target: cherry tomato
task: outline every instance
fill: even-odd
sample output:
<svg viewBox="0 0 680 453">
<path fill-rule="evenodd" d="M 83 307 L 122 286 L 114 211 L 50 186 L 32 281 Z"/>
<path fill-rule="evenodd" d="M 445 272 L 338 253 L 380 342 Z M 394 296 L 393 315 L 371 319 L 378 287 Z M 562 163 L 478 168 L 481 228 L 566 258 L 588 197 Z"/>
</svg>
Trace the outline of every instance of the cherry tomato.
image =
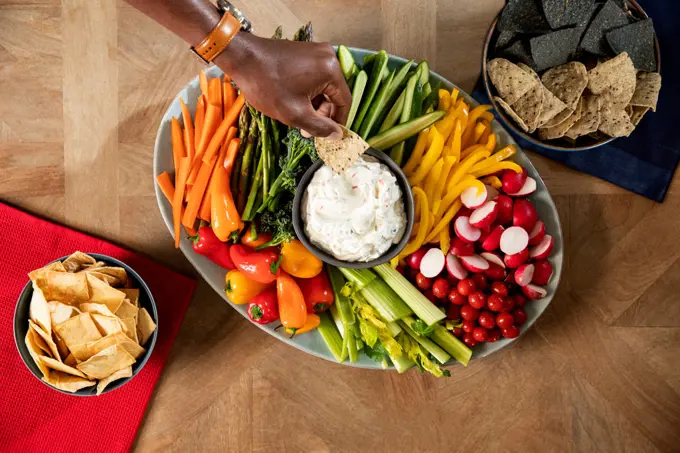
<svg viewBox="0 0 680 453">
<path fill-rule="evenodd" d="M 515 308 L 515 309 L 512 313 L 516 325 L 519 326 L 523 325 L 527 320 L 527 315 L 525 311 L 521 308 Z"/>
<path fill-rule="evenodd" d="M 446 278 L 451 288 L 455 288 L 460 280 L 454 277 L 449 275 L 450 276 L 446 276 Z"/>
<path fill-rule="evenodd" d="M 504 312 L 510 312 L 514 309 L 515 305 L 515 302 L 514 297 L 510 296 L 506 296 L 508 297 L 502 297 L 503 303 L 504 304 L 503 309 Z"/>
<path fill-rule="evenodd" d="M 419 270 L 422 259 L 428 250 L 425 248 L 421 248 L 407 257 L 406 261 L 409 267 L 413 269 Z"/>
<path fill-rule="evenodd" d="M 432 285 L 432 279 L 424 276 L 423 274 L 419 272 L 416 276 L 415 280 L 417 287 L 421 289 L 422 290 L 428 290 Z"/>
<path fill-rule="evenodd" d="M 455 305 L 463 305 L 467 302 L 468 298 L 460 293 L 458 291 L 455 287 L 449 292 L 448 298 L 451 303 Z"/>
<path fill-rule="evenodd" d="M 468 296 L 477 289 L 474 280 L 467 278 L 460 281 L 457 286 L 458 292 L 464 296 Z"/>
<path fill-rule="evenodd" d="M 463 338 L 462 340 L 467 346 L 471 348 L 475 346 L 476 346 L 477 342 L 474 338 L 473 334 L 470 332 L 463 334 Z"/>
<path fill-rule="evenodd" d="M 474 308 L 479 310 L 486 307 L 487 300 L 487 296 L 483 292 L 478 290 L 469 295 L 468 299 L 468 303 Z"/>
<path fill-rule="evenodd" d="M 480 343 L 482 342 L 486 342 L 488 338 L 488 330 L 482 327 L 476 327 L 472 332 L 474 340 Z"/>
<path fill-rule="evenodd" d="M 431 289 L 423 292 L 423 294 L 428 300 L 434 304 L 437 304 L 438 300 L 437 299 L 434 295 Z"/>
<path fill-rule="evenodd" d="M 436 298 L 441 299 L 446 299 L 449 293 L 450 288 L 449 283 L 445 278 L 437 278 L 432 285 L 432 290 Z"/>
<path fill-rule="evenodd" d="M 448 305 L 446 315 L 447 313 L 447 318 L 451 320 L 455 320 L 460 319 L 460 307 L 457 305 L 450 304 Z"/>
<path fill-rule="evenodd" d="M 487 279 L 485 275 L 481 273 L 477 273 L 472 276 L 472 278 L 475 283 L 477 289 L 481 290 L 485 289 L 488 285 L 488 283 Z"/>
<path fill-rule="evenodd" d="M 499 312 L 503 311 L 504 305 L 502 298 L 496 294 L 493 294 L 488 297 L 487 302 L 488 309 L 494 312 Z"/>
<path fill-rule="evenodd" d="M 501 333 L 500 329 L 496 328 L 494 328 L 489 330 L 488 335 L 487 342 L 491 343 L 494 342 L 498 341 L 501 337 Z"/>
<path fill-rule="evenodd" d="M 523 294 L 517 294 L 513 296 L 515 303 L 516 306 L 519 307 L 524 307 L 528 300 Z"/>
<path fill-rule="evenodd" d="M 474 329 L 476 326 L 476 325 L 474 321 L 470 321 L 464 320 L 462 323 L 462 330 L 467 333 L 471 333 Z"/>
<path fill-rule="evenodd" d="M 501 296 L 507 296 L 508 294 L 508 288 L 506 284 L 502 282 L 496 281 L 494 281 L 491 285 L 491 290 L 492 292 Z"/>
<path fill-rule="evenodd" d="M 495 327 L 496 326 L 495 317 L 491 312 L 485 310 L 481 312 L 478 318 L 478 321 L 479 325 L 487 329 L 491 329 Z"/>
<path fill-rule="evenodd" d="M 496 318 L 496 323 L 501 329 L 505 329 L 514 325 L 514 320 L 513 316 L 509 313 L 502 312 L 504 313 L 499 313 Z"/>
<path fill-rule="evenodd" d="M 461 306 L 460 309 L 460 316 L 465 320 L 471 321 L 475 321 L 478 317 L 479 315 L 479 311 L 468 304 Z"/>
<path fill-rule="evenodd" d="M 416 276 L 418 275 L 419 271 L 410 267 L 407 267 L 405 271 L 405 276 L 411 283 L 415 283 Z"/>
<path fill-rule="evenodd" d="M 460 327 L 453 327 L 452 331 L 451 331 L 454 336 L 458 338 L 460 338 L 464 333 L 463 329 Z M 499 334 L 500 336 L 500 331 Z"/>
<path fill-rule="evenodd" d="M 518 337 L 520 332 L 518 327 L 514 325 L 507 328 L 502 329 L 502 333 L 503 337 L 511 339 L 514 338 Z"/>
</svg>

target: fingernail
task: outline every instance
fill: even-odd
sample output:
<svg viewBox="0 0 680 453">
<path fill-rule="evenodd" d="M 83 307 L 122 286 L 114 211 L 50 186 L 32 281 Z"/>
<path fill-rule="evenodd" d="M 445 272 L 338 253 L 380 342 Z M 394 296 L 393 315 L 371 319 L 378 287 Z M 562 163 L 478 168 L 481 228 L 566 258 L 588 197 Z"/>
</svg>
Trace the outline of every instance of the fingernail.
<svg viewBox="0 0 680 453">
<path fill-rule="evenodd" d="M 300 129 L 300 131 L 301 135 L 305 138 L 310 138 L 312 135 L 308 132 L 306 130 Z"/>
<path fill-rule="evenodd" d="M 327 137 L 330 140 L 337 141 L 342 139 L 343 138 L 343 134 L 342 131 L 336 131 L 332 133 Z"/>
</svg>

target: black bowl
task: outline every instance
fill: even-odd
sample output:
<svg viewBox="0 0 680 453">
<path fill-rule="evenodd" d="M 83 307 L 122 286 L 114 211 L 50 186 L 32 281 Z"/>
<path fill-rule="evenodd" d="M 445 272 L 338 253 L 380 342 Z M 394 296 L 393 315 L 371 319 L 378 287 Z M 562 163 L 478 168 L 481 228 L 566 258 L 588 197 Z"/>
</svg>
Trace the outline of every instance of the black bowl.
<svg viewBox="0 0 680 453">
<path fill-rule="evenodd" d="M 374 157 L 387 166 L 396 178 L 403 194 L 404 208 L 406 215 L 406 228 L 403 236 L 397 244 L 393 244 L 383 255 L 373 260 L 365 262 L 350 262 L 339 260 L 316 246 L 307 238 L 301 213 L 302 198 L 308 184 L 315 173 L 324 163 L 320 159 L 310 166 L 303 176 L 298 186 L 294 200 L 293 215 L 293 223 L 296 235 L 306 248 L 324 262 L 337 267 L 341 267 L 359 269 L 370 268 L 386 262 L 397 256 L 400 251 L 405 247 L 410 237 L 414 223 L 414 199 L 407 178 L 401 169 L 389 156 L 378 150 L 371 148 L 364 154 Z"/>
<path fill-rule="evenodd" d="M 487 66 L 490 50 L 491 43 L 496 41 L 497 33 L 497 26 L 502 10 L 499 14 L 492 22 L 486 36 L 483 49 L 482 60 L 482 79 L 486 93 L 500 121 L 516 135 L 539 147 L 551 150 L 565 152 L 585 151 L 596 148 L 605 144 L 612 142 L 615 138 L 605 136 L 600 139 L 596 139 L 591 137 L 579 137 L 581 143 L 578 147 L 563 139 L 559 139 L 546 141 L 542 141 L 536 137 L 525 132 L 517 126 L 513 119 L 499 106 L 494 97 L 497 93 L 490 80 L 487 70 Z M 634 0 L 627 0 L 627 5 L 629 9 L 636 17 L 645 19 L 649 17 L 640 5 Z M 654 39 L 658 73 L 661 69 L 660 49 L 658 39 L 655 33 Z"/>
<path fill-rule="evenodd" d="M 132 366 L 132 376 L 111 382 L 100 395 L 103 395 L 121 387 L 134 378 L 145 365 L 152 353 L 157 339 L 158 327 L 158 315 L 156 305 L 150 290 L 146 284 L 136 272 L 126 264 L 109 256 L 93 253 L 87 254 L 107 264 L 125 269 L 135 288 L 140 288 L 139 305 L 147 310 L 157 327 L 144 347 L 146 351 Z M 96 396 L 96 386 L 84 388 L 74 392 L 68 392 L 55 387 L 42 380 L 42 374 L 30 355 L 25 343 L 25 339 L 29 326 L 29 307 L 33 291 L 30 279 L 18 299 L 14 315 L 14 333 L 15 343 L 22 359 L 29 370 L 40 382 L 55 390 L 69 395 L 82 396 Z M 69 256 L 65 256 L 54 261 L 63 261 Z"/>
</svg>

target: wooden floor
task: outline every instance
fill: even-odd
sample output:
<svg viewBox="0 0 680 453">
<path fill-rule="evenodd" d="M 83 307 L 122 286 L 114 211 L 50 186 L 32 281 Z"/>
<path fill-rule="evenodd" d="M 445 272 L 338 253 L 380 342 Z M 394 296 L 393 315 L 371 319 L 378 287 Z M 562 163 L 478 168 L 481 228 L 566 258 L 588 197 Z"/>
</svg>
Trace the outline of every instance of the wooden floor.
<svg viewBox="0 0 680 453">
<path fill-rule="evenodd" d="M 136 442 L 137 452 L 273 451 L 412 451 L 623 452 L 680 451 L 680 194 L 676 183 L 664 204 L 656 204 L 598 180 L 532 155 L 558 206 L 566 240 L 566 273 L 556 298 L 536 326 L 513 347 L 469 367 L 452 369 L 452 378 L 436 380 L 413 371 L 405 375 L 357 369 L 321 361 L 282 344 L 242 318 L 201 282 Z M 115 241 L 190 274 L 189 263 L 174 249 L 155 203 L 152 175 L 152 151 L 157 125 L 172 96 L 201 68 L 182 42 L 126 5 L 112 0 L 0 0 L 0 199 L 65 224 Z M 279 23 L 290 33 L 304 21 L 313 20 L 317 39 L 370 48 L 382 48 L 405 57 L 427 58 L 434 69 L 469 90 L 478 76 L 483 35 L 504 0 L 242 0 L 240 4 L 260 34 L 269 35 Z"/>
</svg>

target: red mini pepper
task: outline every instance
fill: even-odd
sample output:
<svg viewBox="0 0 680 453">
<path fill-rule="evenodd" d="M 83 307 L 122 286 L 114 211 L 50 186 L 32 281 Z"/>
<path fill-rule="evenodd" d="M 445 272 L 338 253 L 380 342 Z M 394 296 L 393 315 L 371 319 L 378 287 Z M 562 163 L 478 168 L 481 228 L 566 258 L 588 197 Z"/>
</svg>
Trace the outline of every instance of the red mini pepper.
<svg viewBox="0 0 680 453">
<path fill-rule="evenodd" d="M 250 319 L 254 322 L 260 324 L 266 324 L 275 321 L 279 319 L 279 315 L 277 299 L 277 292 L 276 288 L 271 288 L 260 293 L 251 300 L 248 305 L 247 312 Z"/>
<path fill-rule="evenodd" d="M 197 235 L 189 237 L 193 243 L 193 250 L 199 254 L 205 256 L 218 265 L 231 271 L 236 268 L 230 256 L 230 248 L 228 244 L 219 240 L 210 226 L 204 226 L 198 229 Z"/>
<path fill-rule="evenodd" d="M 268 248 L 258 251 L 254 251 L 239 244 L 230 246 L 230 257 L 237 268 L 247 277 L 261 283 L 270 283 L 274 281 L 279 274 L 280 256 L 278 252 L 275 248 Z"/>
<path fill-rule="evenodd" d="M 334 294 L 326 271 L 322 270 L 319 274 L 314 277 L 306 279 L 297 279 L 298 284 L 303 294 L 308 313 L 319 313 L 328 310 L 334 302 Z"/>
</svg>

